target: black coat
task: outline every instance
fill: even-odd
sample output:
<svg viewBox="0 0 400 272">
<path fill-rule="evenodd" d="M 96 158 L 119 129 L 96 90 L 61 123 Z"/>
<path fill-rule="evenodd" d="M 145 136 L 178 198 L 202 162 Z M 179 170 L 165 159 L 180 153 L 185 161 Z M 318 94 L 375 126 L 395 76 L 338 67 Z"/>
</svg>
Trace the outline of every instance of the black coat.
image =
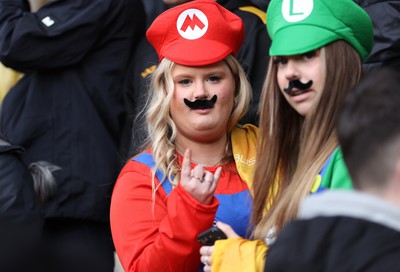
<svg viewBox="0 0 400 272">
<path fill-rule="evenodd" d="M 376 69 L 382 66 L 390 66 L 395 68 L 400 71 L 400 1 L 396 0 L 355 0 L 370 16 L 374 26 L 374 45 L 371 53 L 365 62 L 364 67 L 368 70 Z"/>
<path fill-rule="evenodd" d="M 265 11 L 269 8 L 268 7 L 270 0 L 251 0 L 252 2 L 262 10 Z"/>
<path fill-rule="evenodd" d="M 108 218 L 111 192 L 122 162 L 118 153 L 123 122 L 126 116 L 123 104 L 122 85 L 128 62 L 138 40 L 143 36 L 145 29 L 145 16 L 142 1 L 120 0 L 94 0 L 50 1 L 35 13 L 30 13 L 23 0 L 0 0 L 0 61 L 7 66 L 26 74 L 9 92 L 3 102 L 0 123 L 0 130 L 12 143 L 22 146 L 26 149 L 22 156 L 26 164 L 36 161 L 46 161 L 62 168 L 54 173 L 57 183 L 57 193 L 45 203 L 46 218 L 63 218 L 86 219 L 107 222 Z"/>
<path fill-rule="evenodd" d="M 262 22 L 260 17 L 253 13 L 240 9 L 243 7 L 254 6 L 250 1 L 238 0 L 218 0 L 219 3 L 242 19 L 245 27 L 245 38 L 241 47 L 236 56 L 239 62 L 248 76 L 253 92 L 252 91 L 253 97 L 248 112 L 241 121 L 242 124 L 251 123 L 258 126 L 258 108 L 263 85 L 266 77 L 269 58 L 269 49 L 271 42 L 267 32 L 266 25 Z M 261 17 L 266 17 L 264 13 Z"/>
<path fill-rule="evenodd" d="M 37 256 L 35 254 L 39 250 L 41 234 L 43 223 L 43 217 L 39 201 L 34 191 L 33 184 L 33 180 L 27 167 L 20 157 L 23 149 L 19 147 L 11 145 L 0 139 L 0 271 L 26 271 L 27 266 L 34 272 L 33 264 Z"/>
<path fill-rule="evenodd" d="M 266 257 L 265 272 L 296 272 L 301 271 L 314 272 L 378 272 L 385 271 L 396 272 L 400 271 L 400 210 L 398 206 L 392 206 L 374 197 L 353 192 L 337 192 L 331 191 L 315 196 L 310 196 L 300 209 L 299 220 L 286 226 L 275 242 L 270 248 Z"/>
</svg>

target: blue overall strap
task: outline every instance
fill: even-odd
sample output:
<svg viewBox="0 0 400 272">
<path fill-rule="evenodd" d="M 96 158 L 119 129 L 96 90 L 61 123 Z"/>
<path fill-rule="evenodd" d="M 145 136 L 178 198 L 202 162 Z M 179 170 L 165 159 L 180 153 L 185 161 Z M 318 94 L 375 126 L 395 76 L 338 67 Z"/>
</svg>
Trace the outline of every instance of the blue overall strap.
<svg viewBox="0 0 400 272">
<path fill-rule="evenodd" d="M 248 231 L 249 231 L 248 227 L 250 223 L 251 214 L 253 205 L 252 197 L 249 190 L 245 190 L 243 191 L 230 194 L 215 194 L 215 197 L 219 200 L 220 204 L 217 211 L 215 219 L 217 221 L 221 221 L 231 226 L 239 236 L 244 237 L 248 237 L 249 235 Z"/>
<path fill-rule="evenodd" d="M 321 175 L 322 179 L 323 179 L 328 168 L 336 152 L 336 148 L 329 157 L 328 159 L 321 170 L 319 174 Z"/>
<path fill-rule="evenodd" d="M 329 157 L 323 166 L 321 170 L 318 175 L 317 175 L 311 190 L 311 194 L 323 192 L 329 188 L 322 186 L 324 178 L 328 170 L 335 155 L 336 151 L 336 148 Z"/>
<path fill-rule="evenodd" d="M 147 153 L 142 153 L 133 158 L 132 160 L 140 163 L 144 164 L 150 168 L 152 168 L 156 165 L 155 164 L 152 154 L 145 152 Z M 167 179 L 163 182 L 162 182 L 162 186 L 167 195 L 171 192 L 172 188 L 172 186 L 168 179 Z M 157 169 L 156 174 L 157 179 L 161 182 L 163 180 L 164 176 L 162 172 L 161 171 Z"/>
</svg>

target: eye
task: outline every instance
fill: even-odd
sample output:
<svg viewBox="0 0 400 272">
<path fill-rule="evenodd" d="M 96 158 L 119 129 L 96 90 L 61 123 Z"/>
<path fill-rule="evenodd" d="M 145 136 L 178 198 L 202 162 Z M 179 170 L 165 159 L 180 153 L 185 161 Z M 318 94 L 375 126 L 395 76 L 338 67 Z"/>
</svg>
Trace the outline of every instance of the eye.
<svg viewBox="0 0 400 272">
<path fill-rule="evenodd" d="M 283 65 L 287 64 L 288 61 L 287 58 L 281 57 L 274 57 L 273 62 L 276 65 Z"/>
<path fill-rule="evenodd" d="M 179 80 L 178 83 L 179 84 L 185 86 L 187 86 L 192 82 L 188 79 L 181 79 L 183 80 Z"/>
<path fill-rule="evenodd" d="M 314 51 L 316 50 L 305 53 L 302 55 L 304 59 L 311 59 L 315 57 L 316 55 L 316 51 Z"/>
<path fill-rule="evenodd" d="M 220 81 L 221 77 L 217 76 L 210 76 L 208 79 L 209 82 L 214 83 L 218 83 Z"/>
</svg>

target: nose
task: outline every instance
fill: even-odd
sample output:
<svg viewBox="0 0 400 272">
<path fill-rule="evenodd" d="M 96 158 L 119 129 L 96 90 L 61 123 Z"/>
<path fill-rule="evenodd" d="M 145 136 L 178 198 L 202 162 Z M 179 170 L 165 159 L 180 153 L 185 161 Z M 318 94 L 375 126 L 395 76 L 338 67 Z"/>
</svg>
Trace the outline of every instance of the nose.
<svg viewBox="0 0 400 272">
<path fill-rule="evenodd" d="M 285 75 L 286 79 L 290 81 L 293 80 L 300 79 L 300 72 L 296 63 L 296 61 L 289 59 L 287 63 L 285 71 Z"/>
<path fill-rule="evenodd" d="M 195 85 L 194 98 L 197 100 L 201 99 L 205 99 L 208 98 L 208 93 L 206 85 L 204 82 L 198 81 Z"/>
</svg>

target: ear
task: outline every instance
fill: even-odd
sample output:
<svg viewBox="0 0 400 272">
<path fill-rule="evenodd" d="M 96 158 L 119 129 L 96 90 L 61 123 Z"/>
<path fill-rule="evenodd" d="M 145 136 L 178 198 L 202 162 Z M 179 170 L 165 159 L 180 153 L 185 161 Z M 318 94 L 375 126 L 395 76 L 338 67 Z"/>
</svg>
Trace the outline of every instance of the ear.
<svg viewBox="0 0 400 272">
<path fill-rule="evenodd" d="M 387 195 L 387 200 L 388 200 L 393 203 L 400 206 L 400 158 L 399 158 L 396 165 L 392 176 L 388 178 L 391 179 L 387 182 L 389 182 L 386 195 Z"/>
<path fill-rule="evenodd" d="M 395 184 L 400 184 L 400 158 L 399 158 L 395 167 L 394 172 L 393 170 L 392 183 Z"/>
</svg>

